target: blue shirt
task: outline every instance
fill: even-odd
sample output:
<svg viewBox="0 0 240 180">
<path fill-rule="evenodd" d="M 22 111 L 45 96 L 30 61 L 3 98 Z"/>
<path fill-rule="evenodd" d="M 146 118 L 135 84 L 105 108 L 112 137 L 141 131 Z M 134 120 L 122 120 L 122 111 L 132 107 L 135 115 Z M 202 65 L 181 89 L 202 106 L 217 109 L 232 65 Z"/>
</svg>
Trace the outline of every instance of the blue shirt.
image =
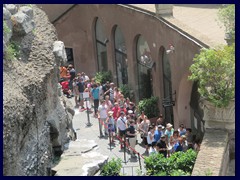
<svg viewBox="0 0 240 180">
<path fill-rule="evenodd" d="M 93 88 L 91 92 L 93 97 L 93 99 L 99 99 L 99 88 L 97 87 L 98 88 Z"/>
<path fill-rule="evenodd" d="M 154 142 L 157 142 L 160 138 L 162 134 L 161 130 L 160 132 L 157 130 L 155 130 L 154 135 Z"/>
</svg>

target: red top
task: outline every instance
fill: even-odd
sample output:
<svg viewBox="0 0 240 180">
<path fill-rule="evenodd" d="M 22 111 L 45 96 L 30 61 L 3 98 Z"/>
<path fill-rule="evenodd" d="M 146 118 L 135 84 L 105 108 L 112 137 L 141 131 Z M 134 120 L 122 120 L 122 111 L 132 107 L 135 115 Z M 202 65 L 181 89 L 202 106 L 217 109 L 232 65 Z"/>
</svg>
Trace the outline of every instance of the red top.
<svg viewBox="0 0 240 180">
<path fill-rule="evenodd" d="M 113 113 L 113 117 L 116 121 L 117 119 L 120 115 L 120 109 L 121 111 L 120 107 L 113 107 L 112 109 Z"/>
<path fill-rule="evenodd" d="M 69 88 L 68 83 L 69 85 L 68 81 L 64 81 L 62 82 L 61 83 L 62 89 L 64 90 L 68 90 Z"/>
</svg>

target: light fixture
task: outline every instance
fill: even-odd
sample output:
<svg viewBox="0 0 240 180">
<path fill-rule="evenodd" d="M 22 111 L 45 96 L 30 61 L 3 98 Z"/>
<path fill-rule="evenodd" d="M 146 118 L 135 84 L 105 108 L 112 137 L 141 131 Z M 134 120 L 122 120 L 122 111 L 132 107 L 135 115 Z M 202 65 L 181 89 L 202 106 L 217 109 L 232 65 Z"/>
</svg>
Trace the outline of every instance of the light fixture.
<svg viewBox="0 0 240 180">
<path fill-rule="evenodd" d="M 169 48 L 170 49 L 166 50 L 166 54 L 169 54 L 174 52 L 175 51 L 175 47 L 171 44 L 169 44 Z"/>
</svg>

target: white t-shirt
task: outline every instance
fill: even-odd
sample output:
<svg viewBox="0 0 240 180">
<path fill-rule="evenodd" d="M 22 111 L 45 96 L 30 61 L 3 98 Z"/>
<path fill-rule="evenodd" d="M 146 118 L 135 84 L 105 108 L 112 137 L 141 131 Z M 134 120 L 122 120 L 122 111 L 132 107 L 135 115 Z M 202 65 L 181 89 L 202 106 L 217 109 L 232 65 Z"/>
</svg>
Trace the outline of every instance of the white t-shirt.
<svg viewBox="0 0 240 180">
<path fill-rule="evenodd" d="M 154 140 L 154 134 L 152 134 L 149 130 L 147 137 L 147 142 L 148 144 L 152 144 L 152 143 Z M 152 141 L 150 137 L 153 136 L 152 139 Z"/>
<path fill-rule="evenodd" d="M 117 126 L 121 131 L 126 130 L 126 123 L 125 125 L 126 121 L 126 117 L 123 117 L 123 118 L 120 116 L 117 121 Z"/>
<path fill-rule="evenodd" d="M 100 116 L 101 120 L 103 118 L 107 118 L 108 117 L 107 110 L 107 105 L 102 106 L 104 105 L 100 105 L 98 108 L 98 109 Z"/>
</svg>

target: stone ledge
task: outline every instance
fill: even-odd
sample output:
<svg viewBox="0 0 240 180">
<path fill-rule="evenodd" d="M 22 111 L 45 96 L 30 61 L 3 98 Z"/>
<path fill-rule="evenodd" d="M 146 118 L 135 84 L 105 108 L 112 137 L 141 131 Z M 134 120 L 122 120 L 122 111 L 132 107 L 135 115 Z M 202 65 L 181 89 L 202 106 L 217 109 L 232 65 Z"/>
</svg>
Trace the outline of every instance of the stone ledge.
<svg viewBox="0 0 240 180">
<path fill-rule="evenodd" d="M 198 154 L 194 167 L 192 174 L 192 176 L 205 176 L 209 174 L 207 173 L 211 173 L 212 176 L 218 176 L 222 174 L 222 169 L 224 161 L 225 158 L 229 158 L 230 157 L 224 157 L 228 154 L 226 152 L 228 145 L 228 133 L 226 130 L 214 129 L 208 129 L 205 133 L 204 137 L 202 142 L 201 149 Z"/>
</svg>

